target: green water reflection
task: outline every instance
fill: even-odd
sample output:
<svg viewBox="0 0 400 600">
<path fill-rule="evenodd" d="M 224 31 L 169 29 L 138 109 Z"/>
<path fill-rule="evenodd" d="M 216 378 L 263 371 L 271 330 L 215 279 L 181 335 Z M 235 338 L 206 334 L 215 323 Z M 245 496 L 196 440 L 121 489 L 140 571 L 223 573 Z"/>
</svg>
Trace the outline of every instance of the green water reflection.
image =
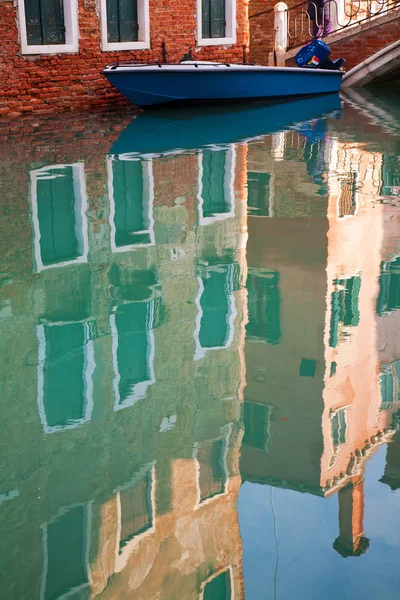
<svg viewBox="0 0 400 600">
<path fill-rule="evenodd" d="M 172 117 L 182 121 L 182 138 L 171 132 L 171 116 L 139 117 L 135 123 L 129 113 L 65 117 L 0 127 L 8 142 L 1 149 L 0 357 L 1 457 L 0 482 L 0 557 L 2 597 L 8 600 L 76 598 L 166 600 L 398 598 L 400 545 L 397 517 L 400 506 L 400 359 L 399 328 L 400 138 L 399 91 L 351 93 L 339 112 L 337 97 L 234 112 Z"/>
</svg>

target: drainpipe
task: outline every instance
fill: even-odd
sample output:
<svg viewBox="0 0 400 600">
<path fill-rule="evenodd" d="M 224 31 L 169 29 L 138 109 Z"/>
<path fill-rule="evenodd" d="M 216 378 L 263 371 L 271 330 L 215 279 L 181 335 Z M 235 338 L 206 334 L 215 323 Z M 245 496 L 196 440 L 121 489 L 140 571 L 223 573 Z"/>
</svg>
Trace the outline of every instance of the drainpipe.
<svg viewBox="0 0 400 600">
<path fill-rule="evenodd" d="M 288 43 L 288 6 L 283 2 L 278 2 L 274 7 L 274 50 L 269 57 L 269 64 L 277 66 L 285 66 L 285 60 L 284 56 L 286 52 Z"/>
</svg>

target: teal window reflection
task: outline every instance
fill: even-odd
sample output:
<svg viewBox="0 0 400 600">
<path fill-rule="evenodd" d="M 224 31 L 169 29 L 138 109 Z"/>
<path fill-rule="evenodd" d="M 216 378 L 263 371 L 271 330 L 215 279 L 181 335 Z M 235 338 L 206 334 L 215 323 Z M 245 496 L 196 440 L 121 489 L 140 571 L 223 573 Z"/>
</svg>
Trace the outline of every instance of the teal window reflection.
<svg viewBox="0 0 400 600">
<path fill-rule="evenodd" d="M 155 382 L 154 367 L 154 335 L 152 331 L 159 324 L 161 309 L 161 298 L 158 297 L 146 302 L 132 302 L 118 305 L 111 317 L 111 330 L 113 342 L 112 346 L 115 377 L 114 382 L 115 403 L 114 408 L 116 410 L 130 406 L 146 395 L 148 386 Z"/>
<path fill-rule="evenodd" d="M 93 339 L 97 336 L 96 323 L 92 321 L 65 323 L 48 323 L 38 326 L 37 331 L 39 346 L 38 384 L 38 401 L 41 420 L 46 433 L 51 433 L 64 429 L 74 428 L 90 419 L 93 405 L 93 384 L 92 379 L 95 366 Z"/>
<path fill-rule="evenodd" d="M 198 447 L 196 456 L 199 467 L 199 475 L 200 503 L 215 496 L 224 493 L 227 479 L 226 454 L 226 439 L 218 439 L 216 440 L 202 442 Z"/>
<path fill-rule="evenodd" d="M 209 581 L 205 584 L 202 600 L 231 600 L 232 595 L 231 575 L 229 569 L 214 577 Z"/>
<path fill-rule="evenodd" d="M 199 154 L 198 163 L 198 197 L 199 221 L 201 225 L 205 225 L 217 220 L 224 219 L 233 215 L 234 195 L 234 178 L 235 150 L 233 146 L 227 149 L 220 149 L 203 151 Z"/>
<path fill-rule="evenodd" d="M 76 506 L 63 511 L 61 515 L 53 522 L 46 525 L 44 529 L 44 550 L 45 562 L 41 596 L 45 600 L 51 600 L 79 593 L 90 584 L 90 570 L 88 561 L 91 518 L 91 506 Z"/>
<path fill-rule="evenodd" d="M 248 189 L 248 210 L 250 215 L 259 216 L 272 216 L 270 213 L 270 183 L 271 175 L 268 173 L 248 172 L 248 177 L 247 181 Z"/>
<path fill-rule="evenodd" d="M 109 159 L 108 164 L 109 197 L 110 203 L 111 246 L 113 251 L 126 251 L 136 247 L 155 245 L 153 211 L 154 187 L 151 161 L 145 161 L 121 156 Z"/>
<path fill-rule="evenodd" d="M 345 279 L 338 279 L 334 281 L 336 289 L 331 296 L 331 310 L 330 333 L 329 343 L 330 347 L 336 347 L 339 340 L 339 325 L 348 326 L 357 326 L 359 322 L 360 316 L 358 304 L 359 302 L 359 294 L 361 283 L 361 279 L 358 275 Z"/>
<path fill-rule="evenodd" d="M 127 489 L 119 490 L 118 495 L 120 522 L 120 533 L 119 548 L 121 553 L 123 549 L 133 538 L 149 529 L 153 526 L 152 502 L 152 471 L 150 470 L 135 478 L 135 482 Z"/>
<path fill-rule="evenodd" d="M 248 301 L 248 308 L 249 320 L 246 326 L 246 331 L 247 339 L 257 341 L 263 341 L 271 345 L 279 344 L 281 337 L 281 302 L 279 286 L 279 272 L 272 270 L 257 270 L 257 272 L 250 272 L 247 279 Z"/>
<path fill-rule="evenodd" d="M 377 314 L 381 316 L 386 313 L 391 312 L 400 308 L 400 257 L 397 257 L 396 259 L 390 262 L 382 262 L 381 267 L 381 273 L 379 279 L 379 294 L 377 302 Z"/>
<path fill-rule="evenodd" d="M 240 266 L 236 263 L 227 265 L 214 265 L 207 268 L 202 276 L 198 278 L 199 284 L 199 291 L 196 301 L 199 310 L 196 325 L 195 337 L 196 345 L 196 359 L 202 358 L 207 350 L 227 348 L 232 344 L 234 332 L 234 322 L 236 315 L 236 308 L 233 293 L 239 286 Z"/>
<path fill-rule="evenodd" d="M 331 431 L 334 448 L 342 444 L 346 443 L 347 439 L 347 431 L 346 412 L 346 408 L 338 410 L 331 414 Z"/>
<path fill-rule="evenodd" d="M 270 436 L 270 421 L 272 408 L 270 406 L 249 401 L 245 401 L 243 407 L 244 429 L 245 430 L 242 442 L 243 446 L 247 446 L 259 449 L 264 451 L 268 451 L 268 444 Z"/>
<path fill-rule="evenodd" d="M 400 186 L 400 162 L 399 157 L 394 154 L 383 154 L 382 169 L 382 184 L 380 192 L 380 195 L 387 196 L 398 195 L 399 190 Z"/>
<path fill-rule="evenodd" d="M 47 268 L 87 261 L 88 249 L 87 222 L 86 216 L 87 202 L 83 166 L 80 162 L 72 165 L 56 165 L 31 171 L 31 188 L 32 220 L 34 231 L 34 249 L 36 268 L 37 272 Z"/>
<path fill-rule="evenodd" d="M 380 385 L 381 399 L 380 410 L 387 410 L 392 408 L 394 402 L 398 401 L 399 395 L 400 367 L 400 361 L 396 361 L 392 363 L 382 366 L 380 374 Z"/>
</svg>

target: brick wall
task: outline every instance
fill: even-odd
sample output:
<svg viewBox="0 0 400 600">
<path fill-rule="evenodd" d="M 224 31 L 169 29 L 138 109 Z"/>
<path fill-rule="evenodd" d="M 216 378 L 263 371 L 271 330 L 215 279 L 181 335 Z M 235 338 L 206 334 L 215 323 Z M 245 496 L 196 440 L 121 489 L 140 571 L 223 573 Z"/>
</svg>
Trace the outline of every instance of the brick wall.
<svg viewBox="0 0 400 600">
<path fill-rule="evenodd" d="M 79 52 L 70 54 L 21 56 L 17 25 L 17 4 L 10 0 L 0 0 L 0 77 L 5 83 L 0 94 L 0 118 L 17 117 L 24 113 L 34 112 L 38 114 L 79 108 L 83 109 L 110 104 L 126 104 L 126 99 L 99 73 L 105 65 L 113 62 L 134 60 L 140 62 L 162 60 L 161 44 L 165 42 L 169 62 L 177 62 L 191 47 L 199 60 L 221 60 L 236 63 L 243 61 L 243 46 L 248 44 L 248 22 L 247 18 L 248 0 L 237 0 L 237 44 L 230 46 L 210 46 L 196 50 L 196 0 L 150 0 L 150 26 L 151 50 L 102 52 L 100 48 L 99 0 L 78 0 L 79 22 Z"/>
</svg>

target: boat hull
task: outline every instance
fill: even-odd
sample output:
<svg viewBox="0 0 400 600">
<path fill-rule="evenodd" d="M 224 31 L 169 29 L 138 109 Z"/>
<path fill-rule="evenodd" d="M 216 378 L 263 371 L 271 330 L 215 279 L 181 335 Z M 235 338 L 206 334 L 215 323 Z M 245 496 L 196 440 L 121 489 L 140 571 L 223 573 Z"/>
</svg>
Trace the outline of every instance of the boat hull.
<svg viewBox="0 0 400 600">
<path fill-rule="evenodd" d="M 239 65 L 222 65 L 206 67 L 193 65 L 161 65 L 106 68 L 103 73 L 112 84 L 134 104 L 140 107 L 158 106 L 166 104 L 181 105 L 208 103 L 220 103 L 296 97 L 310 95 L 333 93 L 339 90 L 343 74 L 339 71 L 318 70 L 297 68 L 259 67 Z"/>
</svg>

